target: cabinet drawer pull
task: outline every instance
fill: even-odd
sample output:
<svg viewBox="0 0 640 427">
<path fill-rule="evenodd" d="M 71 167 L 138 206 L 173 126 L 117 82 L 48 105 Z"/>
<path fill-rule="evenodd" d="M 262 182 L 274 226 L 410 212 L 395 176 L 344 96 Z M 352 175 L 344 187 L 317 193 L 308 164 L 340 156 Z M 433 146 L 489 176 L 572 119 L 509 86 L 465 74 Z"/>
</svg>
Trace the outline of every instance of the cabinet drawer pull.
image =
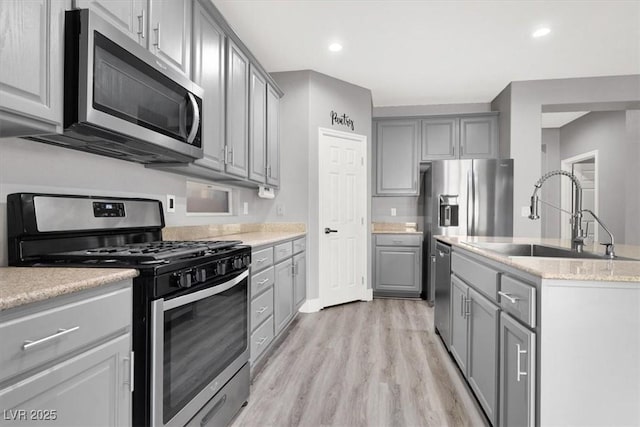
<svg viewBox="0 0 640 427">
<path fill-rule="evenodd" d="M 267 283 L 268 281 L 269 283 L 269 278 L 266 278 L 262 280 L 257 282 L 258 285 L 261 286 Z"/>
<path fill-rule="evenodd" d="M 59 338 L 63 336 L 79 330 L 79 325 L 69 329 L 64 329 L 60 328 L 57 332 L 49 336 L 40 339 L 35 341 L 29 340 L 25 340 L 22 347 L 23 351 L 29 350 L 29 349 L 49 341 Z"/>
<path fill-rule="evenodd" d="M 266 259 L 268 258 L 259 258 L 261 259 L 257 259 L 256 262 L 258 263 L 262 263 L 268 260 Z"/>
<path fill-rule="evenodd" d="M 258 314 L 261 314 L 265 312 L 268 308 L 267 306 L 264 306 L 262 307 L 258 310 L 257 311 Z"/>
<path fill-rule="evenodd" d="M 401 244 L 404 242 L 401 240 L 393 240 L 393 243 L 396 244 Z"/>
<path fill-rule="evenodd" d="M 498 291 L 498 295 L 505 298 L 511 302 L 513 304 L 515 304 L 518 300 L 519 302 L 519 298 L 514 297 L 502 291 Z"/>
<path fill-rule="evenodd" d="M 522 376 L 526 376 L 528 372 L 522 372 L 521 369 L 521 355 L 523 354 L 527 355 L 527 350 L 521 350 L 520 344 L 516 344 L 517 354 L 517 367 L 516 365 L 517 371 L 517 382 L 520 382 L 520 377 Z"/>
<path fill-rule="evenodd" d="M 263 337 L 259 340 L 257 341 L 257 345 L 260 346 L 264 344 L 264 343 L 267 339 L 266 335 L 265 337 Z"/>
</svg>

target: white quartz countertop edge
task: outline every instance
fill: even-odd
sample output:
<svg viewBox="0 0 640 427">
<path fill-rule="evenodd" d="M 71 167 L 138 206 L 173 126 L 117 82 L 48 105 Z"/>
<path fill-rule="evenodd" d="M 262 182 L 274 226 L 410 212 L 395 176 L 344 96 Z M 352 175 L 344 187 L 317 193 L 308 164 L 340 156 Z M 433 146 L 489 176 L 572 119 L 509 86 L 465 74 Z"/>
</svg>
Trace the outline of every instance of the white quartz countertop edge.
<svg viewBox="0 0 640 427">
<path fill-rule="evenodd" d="M 493 238 L 439 236 L 435 236 L 438 240 L 466 250 L 537 276 L 543 279 L 593 281 L 640 282 L 640 261 L 560 258 L 553 258 L 518 256 L 507 256 L 488 250 L 470 245 L 467 239 L 475 243 L 494 241 L 498 240 L 504 242 L 510 239 L 506 238 L 497 239 Z M 513 243 L 525 243 L 527 238 L 512 238 Z M 531 239 L 531 243 L 542 243 L 537 240 Z"/>
</svg>

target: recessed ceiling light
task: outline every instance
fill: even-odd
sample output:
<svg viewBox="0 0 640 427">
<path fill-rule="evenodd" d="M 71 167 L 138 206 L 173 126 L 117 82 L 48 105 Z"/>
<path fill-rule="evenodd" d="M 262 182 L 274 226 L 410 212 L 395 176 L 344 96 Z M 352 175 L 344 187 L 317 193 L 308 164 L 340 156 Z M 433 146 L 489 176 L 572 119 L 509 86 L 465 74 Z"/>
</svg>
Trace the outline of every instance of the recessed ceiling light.
<svg viewBox="0 0 640 427">
<path fill-rule="evenodd" d="M 532 33 L 532 37 L 537 38 L 542 37 L 547 35 L 551 32 L 550 28 L 546 27 L 543 27 L 536 30 Z"/>
<path fill-rule="evenodd" d="M 329 50 L 333 52 L 338 52 L 342 50 L 343 46 L 339 43 L 333 43 L 329 45 Z"/>
</svg>

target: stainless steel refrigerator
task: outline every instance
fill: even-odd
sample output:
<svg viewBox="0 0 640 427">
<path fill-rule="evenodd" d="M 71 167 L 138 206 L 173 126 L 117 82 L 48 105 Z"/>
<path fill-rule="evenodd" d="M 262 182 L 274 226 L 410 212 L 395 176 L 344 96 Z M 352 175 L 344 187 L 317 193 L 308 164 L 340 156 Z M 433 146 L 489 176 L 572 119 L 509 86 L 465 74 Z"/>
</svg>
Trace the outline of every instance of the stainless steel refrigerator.
<svg viewBox="0 0 640 427">
<path fill-rule="evenodd" d="M 449 328 L 449 312 L 450 286 L 448 280 L 436 280 L 435 270 L 436 260 L 436 244 L 432 236 L 437 235 L 466 236 L 513 236 L 513 159 L 475 159 L 473 160 L 456 160 L 434 161 L 423 175 L 424 225 L 426 256 L 423 265 L 429 271 L 423 271 L 423 287 L 429 300 L 435 301 L 435 324 L 442 336 L 448 344 Z"/>
</svg>

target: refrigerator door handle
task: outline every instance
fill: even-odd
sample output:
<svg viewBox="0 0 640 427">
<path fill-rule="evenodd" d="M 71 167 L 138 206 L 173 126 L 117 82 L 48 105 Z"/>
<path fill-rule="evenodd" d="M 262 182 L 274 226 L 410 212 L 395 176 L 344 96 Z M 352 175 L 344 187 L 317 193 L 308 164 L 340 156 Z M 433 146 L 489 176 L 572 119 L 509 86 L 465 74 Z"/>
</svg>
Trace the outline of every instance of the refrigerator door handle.
<svg viewBox="0 0 640 427">
<path fill-rule="evenodd" d="M 475 235 L 474 227 L 475 221 L 474 214 L 475 216 L 474 201 L 475 203 L 474 196 L 475 196 L 474 191 L 473 174 L 472 170 L 467 172 L 467 228 L 467 235 Z"/>
</svg>

